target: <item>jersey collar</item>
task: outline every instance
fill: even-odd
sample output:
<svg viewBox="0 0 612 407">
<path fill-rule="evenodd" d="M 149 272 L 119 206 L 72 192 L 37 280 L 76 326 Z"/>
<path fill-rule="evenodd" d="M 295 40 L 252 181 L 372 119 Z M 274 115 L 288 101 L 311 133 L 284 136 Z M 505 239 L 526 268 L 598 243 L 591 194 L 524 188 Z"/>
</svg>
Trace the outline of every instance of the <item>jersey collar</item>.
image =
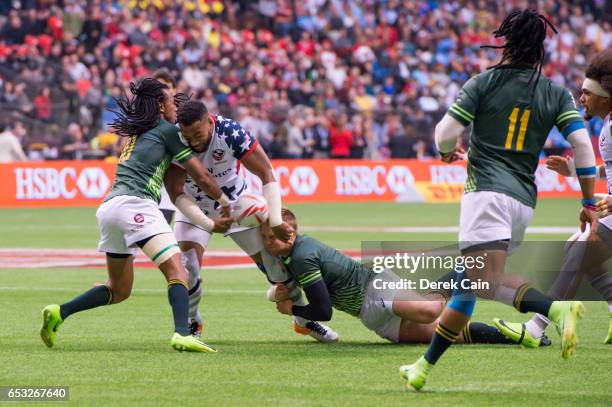
<svg viewBox="0 0 612 407">
<path fill-rule="evenodd" d="M 212 121 L 213 122 L 212 131 L 209 139 L 203 151 L 203 152 L 207 152 L 209 148 L 216 133 L 216 120 L 215 116 L 211 113 L 209 113 L 209 117 Z"/>
<path fill-rule="evenodd" d="M 287 257 L 282 257 L 281 255 L 281 259 L 284 265 L 286 265 L 286 266 L 290 264 L 292 260 L 292 255 L 294 250 L 295 251 L 296 246 L 301 243 L 302 237 L 302 236 L 298 234 L 295 239 L 294 244 L 290 253 Z"/>
</svg>

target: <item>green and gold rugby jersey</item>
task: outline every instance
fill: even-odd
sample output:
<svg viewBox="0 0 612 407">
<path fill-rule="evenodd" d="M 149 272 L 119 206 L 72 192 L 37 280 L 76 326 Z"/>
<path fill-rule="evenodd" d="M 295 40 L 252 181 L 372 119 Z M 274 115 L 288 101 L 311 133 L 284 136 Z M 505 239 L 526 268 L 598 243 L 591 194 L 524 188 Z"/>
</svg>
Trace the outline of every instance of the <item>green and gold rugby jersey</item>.
<svg viewBox="0 0 612 407">
<path fill-rule="evenodd" d="M 116 196 L 127 195 L 153 200 L 159 204 L 160 193 L 163 182 L 164 175 L 173 160 L 182 163 L 192 157 L 192 149 L 181 141 L 178 127 L 162 119 L 156 127 L 138 136 L 133 136 L 129 138 L 120 156 L 114 183 L 104 202 Z"/>
<path fill-rule="evenodd" d="M 535 173 L 544 144 L 551 129 L 556 125 L 566 138 L 574 127 L 572 123 L 581 122 L 582 118 L 577 111 L 573 98 L 569 91 L 552 83 L 546 76 L 541 76 L 533 90 L 536 73 L 533 68 L 499 68 L 489 70 L 474 77 L 467 81 L 461 90 L 455 103 L 450 107 L 448 114 L 465 125 L 473 123 L 468 154 L 468 175 L 465 186 L 465 193 L 476 191 L 493 191 L 508 195 L 531 207 L 535 207 L 537 191 L 535 183 Z"/>
<path fill-rule="evenodd" d="M 359 316 L 367 288 L 374 275 L 373 271 L 367 269 L 358 262 L 315 239 L 304 235 L 297 235 L 291 255 L 283 261 L 288 272 L 302 287 L 307 287 L 319 281 L 323 280 L 328 289 L 333 307 L 354 316 Z"/>
</svg>

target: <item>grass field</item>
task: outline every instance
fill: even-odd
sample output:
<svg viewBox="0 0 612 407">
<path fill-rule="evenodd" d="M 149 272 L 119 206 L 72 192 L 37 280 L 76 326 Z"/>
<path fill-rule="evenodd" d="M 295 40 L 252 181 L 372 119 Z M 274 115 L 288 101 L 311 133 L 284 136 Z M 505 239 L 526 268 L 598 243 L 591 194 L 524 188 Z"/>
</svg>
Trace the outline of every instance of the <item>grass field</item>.
<svg viewBox="0 0 612 407">
<path fill-rule="evenodd" d="M 64 302 L 106 277 L 103 269 L 0 269 L 0 301 L 3 323 L 0 332 L 0 386 L 69 386 L 71 405 L 165 405 L 240 406 L 263 405 L 319 406 L 472 405 L 611 405 L 611 346 L 601 345 L 609 319 L 604 302 L 588 302 L 586 319 L 579 325 L 580 345 L 575 359 L 562 361 L 555 332 L 549 332 L 554 344 L 549 348 L 528 350 L 517 347 L 482 345 L 453 347 L 438 364 L 424 393 L 416 394 L 405 391 L 396 368 L 421 356 L 426 346 L 391 345 L 363 327 L 357 319 L 336 311 L 330 325 L 342 335 L 340 344 L 322 345 L 292 332 L 289 318 L 278 314 L 272 304 L 264 300 L 266 282 L 257 270 L 203 270 L 205 295 L 201 309 L 205 318 L 205 340 L 219 348 L 218 354 L 178 354 L 169 347 L 172 323 L 162 274 L 152 269 L 138 269 L 132 298 L 124 303 L 71 316 L 62 326 L 55 349 L 47 350 L 38 336 L 41 307 L 50 303 Z M 384 229 L 388 227 L 438 227 L 457 226 L 459 206 L 452 204 L 423 205 L 417 204 L 331 204 L 327 205 L 293 205 L 302 226 L 309 228 L 307 233 L 341 249 L 359 249 L 361 240 L 455 240 L 455 232 L 437 233 L 433 230 L 407 233 Z M 0 248 L 95 248 L 98 239 L 93 208 L 0 210 Z M 533 226 L 575 226 L 578 202 L 557 200 L 540 202 Z M 479 301 L 473 319 L 487 321 L 497 315 L 516 320 L 527 318 L 502 305 Z M 233 248 L 232 242 L 219 236 L 210 244 L 213 249 Z M 527 239 L 566 239 L 566 234 L 527 234 Z M 333 232 L 316 228 L 338 226 Z"/>
</svg>

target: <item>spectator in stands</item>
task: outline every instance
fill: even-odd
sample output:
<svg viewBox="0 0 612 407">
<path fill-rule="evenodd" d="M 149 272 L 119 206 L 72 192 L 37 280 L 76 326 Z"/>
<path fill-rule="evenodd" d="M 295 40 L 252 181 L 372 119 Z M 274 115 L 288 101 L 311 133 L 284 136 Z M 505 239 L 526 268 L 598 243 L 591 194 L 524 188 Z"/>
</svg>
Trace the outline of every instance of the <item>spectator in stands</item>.
<svg viewBox="0 0 612 407">
<path fill-rule="evenodd" d="M 82 160 L 83 158 L 84 152 L 90 149 L 89 145 L 85 139 L 83 132 L 80 125 L 76 123 L 71 123 L 68 127 L 67 132 L 62 141 L 62 146 L 60 154 L 60 159 L 69 160 Z"/>
<path fill-rule="evenodd" d="M 312 141 L 305 139 L 303 131 L 304 123 L 303 119 L 298 115 L 301 115 L 301 111 L 294 110 L 289 113 L 287 120 L 287 149 L 286 158 L 303 158 L 306 148 L 312 147 Z"/>
<path fill-rule="evenodd" d="M 50 89 L 48 86 L 44 86 L 38 96 L 34 97 L 34 104 L 36 112 L 36 117 L 40 120 L 49 123 L 53 121 L 51 110 L 51 106 Z"/>
<path fill-rule="evenodd" d="M 0 125 L 0 163 L 4 163 L 16 161 L 26 161 L 27 159 L 19 140 L 13 132 L 11 127 L 4 125 Z"/>
<path fill-rule="evenodd" d="M 393 116 L 390 126 L 389 135 L 389 143 L 388 147 L 391 154 L 391 158 L 417 158 L 417 151 L 422 151 L 423 143 L 418 141 L 415 136 L 413 127 L 409 125 L 407 126 L 402 126 L 397 116 Z"/>
<path fill-rule="evenodd" d="M 360 115 L 356 115 L 352 117 L 351 129 L 353 138 L 352 139 L 352 143 L 350 147 L 350 158 L 363 159 L 368 142 L 366 134 L 365 127 L 364 117 Z"/>
<path fill-rule="evenodd" d="M 353 136 L 348 126 L 346 113 L 342 113 L 335 118 L 329 130 L 330 140 L 330 148 L 331 158 L 349 158 L 351 145 L 353 144 Z"/>
<path fill-rule="evenodd" d="M 250 115 L 262 124 L 249 131 L 278 156 L 285 156 L 290 143 L 281 130 L 288 111 L 299 106 L 314 107 L 316 120 L 306 120 L 302 132 L 306 140 L 314 140 L 313 150 L 305 149 L 302 157 L 328 157 L 330 142 L 327 113 L 363 114 L 362 129 L 356 132 L 352 155 L 368 157 L 386 158 L 392 155 L 387 130 L 394 114 L 400 114 L 400 126 L 411 126 L 430 152 L 434 124 L 453 102 L 463 82 L 495 63 L 499 53 L 478 48 L 482 43 L 497 43 L 491 31 L 517 2 L 475 0 L 441 2 L 329 0 L 279 1 L 275 0 L 200 2 L 184 0 L 136 1 L 21 0 L 0 2 L 0 108 L 17 113 L 29 132 L 44 133 L 38 138 L 50 141 L 55 132 L 73 122 L 90 129 L 90 137 L 103 130 L 114 114 L 103 109 L 115 107 L 112 98 L 132 80 L 164 67 L 178 80 L 177 89 L 205 102 L 210 111 L 237 118 L 240 108 L 254 108 Z M 555 2 L 547 0 L 538 3 L 541 12 L 550 17 L 560 32 L 554 41 L 547 42 L 547 62 L 543 73 L 579 94 L 585 65 L 594 53 L 612 46 L 611 9 L 603 0 Z M 51 119 L 46 119 L 45 103 L 31 102 L 50 86 Z M 551 135 L 552 150 L 561 142 Z M 18 97 L 27 102 L 22 105 L 14 102 Z"/>
</svg>

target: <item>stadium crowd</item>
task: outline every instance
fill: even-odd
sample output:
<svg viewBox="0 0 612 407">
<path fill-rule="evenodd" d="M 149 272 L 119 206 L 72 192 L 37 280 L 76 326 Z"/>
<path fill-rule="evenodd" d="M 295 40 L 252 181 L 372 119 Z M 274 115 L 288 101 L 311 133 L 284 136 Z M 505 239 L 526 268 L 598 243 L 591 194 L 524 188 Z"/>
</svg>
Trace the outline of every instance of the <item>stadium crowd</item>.
<svg viewBox="0 0 612 407">
<path fill-rule="evenodd" d="M 492 33 L 509 9 L 527 6 L 526 1 L 453 0 L 449 1 L 385 0 L 262 0 L 256 1 L 180 0 L 14 0 L 0 3 L 0 159 L 78 159 L 111 157 L 117 153 L 119 142 L 107 125 L 114 119 L 115 100 L 130 82 L 163 67 L 178 80 L 178 89 L 204 101 L 209 110 L 237 119 L 257 138 L 272 158 L 428 158 L 436 155 L 432 142 L 433 126 L 449 107 L 464 81 L 494 64 L 499 57 L 498 51 L 479 48 L 485 44 L 498 44 Z M 563 1 L 544 0 L 536 3 L 558 29 L 558 34 L 547 41 L 548 59 L 543 72 L 555 82 L 567 86 L 579 97 L 585 64 L 594 53 L 612 45 L 612 2 L 603 0 Z M 568 147 L 560 134 L 553 131 L 547 143 L 548 151 L 559 153 Z M 588 124 L 593 137 L 598 136 L 601 121 L 595 119 Z"/>
</svg>

